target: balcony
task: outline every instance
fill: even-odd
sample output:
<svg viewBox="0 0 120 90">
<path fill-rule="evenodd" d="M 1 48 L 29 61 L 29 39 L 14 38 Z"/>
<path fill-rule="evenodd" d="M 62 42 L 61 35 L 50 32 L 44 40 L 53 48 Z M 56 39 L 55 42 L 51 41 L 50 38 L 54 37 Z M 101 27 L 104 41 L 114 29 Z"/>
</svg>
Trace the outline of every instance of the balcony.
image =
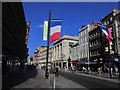
<svg viewBox="0 0 120 90">
<path fill-rule="evenodd" d="M 92 50 L 96 49 L 101 48 L 102 44 L 101 46 L 101 43 L 97 44 L 96 44 L 90 47 L 90 50 Z"/>
<path fill-rule="evenodd" d="M 96 35 L 91 37 L 91 35 L 89 39 L 91 41 L 95 39 L 100 38 L 100 33 L 99 33 Z"/>
</svg>

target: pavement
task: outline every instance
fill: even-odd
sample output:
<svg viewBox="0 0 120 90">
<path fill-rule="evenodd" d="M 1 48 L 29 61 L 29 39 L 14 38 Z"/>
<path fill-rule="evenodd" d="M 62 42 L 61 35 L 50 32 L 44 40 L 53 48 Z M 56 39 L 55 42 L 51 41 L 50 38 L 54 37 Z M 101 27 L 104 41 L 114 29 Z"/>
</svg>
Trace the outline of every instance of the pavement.
<svg viewBox="0 0 120 90">
<path fill-rule="evenodd" d="M 21 88 L 25 89 L 26 88 L 51 88 L 49 81 L 44 78 L 44 72 L 40 70 L 34 69 L 36 70 L 27 70 L 23 73 L 19 71 L 13 73 L 9 73 L 6 75 L 4 75 L 3 79 L 2 88 L 3 90 L 6 89 L 4 90 L 9 89 L 13 90 L 11 89 Z"/>
<path fill-rule="evenodd" d="M 50 90 L 54 88 L 62 88 L 60 89 L 65 88 L 84 88 L 85 90 L 85 87 L 79 84 L 78 83 L 64 77 L 59 75 L 58 77 L 55 77 L 54 74 L 49 74 L 49 79 L 45 79 L 45 70 L 41 69 L 37 69 L 35 70 L 27 70 L 23 73 L 19 72 L 11 73 L 13 74 L 8 74 L 8 76 L 4 76 L 3 81 L 3 87 L 4 89 L 8 88 L 12 90 L 13 89 L 20 88 L 24 88 L 22 89 L 27 88 L 25 89 L 30 88 L 39 88 L 37 89 L 42 88 L 46 88 Z M 81 75 L 89 77 L 92 77 L 100 79 L 108 80 L 116 82 L 118 82 L 118 80 L 105 78 L 92 75 L 89 75 L 77 72 L 74 72 L 75 75 L 76 74 Z M 70 71 L 69 71 L 63 71 L 65 72 L 74 73 Z M 9 75 L 9 79 L 8 77 Z"/>
<path fill-rule="evenodd" d="M 25 82 L 18 85 L 12 88 L 51 88 L 50 83 L 49 81 L 45 79 L 45 72 L 42 70 L 38 70 L 38 72 L 36 76 L 25 81 Z M 28 73 L 27 73 L 28 75 L 30 74 Z"/>
<path fill-rule="evenodd" d="M 83 86 L 90 90 L 93 88 L 97 88 L 95 89 L 100 88 L 118 88 L 120 86 L 120 82 L 117 80 L 116 80 L 105 78 L 100 77 L 96 76 L 90 75 L 85 74 L 76 72 L 72 72 L 68 71 L 70 72 L 66 71 L 59 71 L 60 75 L 74 82 L 78 83 L 78 84 Z"/>
<path fill-rule="evenodd" d="M 4 84 L 2 89 L 5 90 L 3 89 L 8 89 L 12 90 L 17 89 L 36 89 L 45 88 L 50 90 L 54 88 L 85 88 L 85 87 L 74 82 L 70 80 L 59 75 L 58 77 L 55 77 L 54 74 L 49 74 L 49 79 L 45 79 L 45 70 L 41 69 L 36 69 L 38 70 L 27 70 L 23 73 L 19 72 L 14 72 L 16 73 L 9 74 L 5 76 L 4 75 L 3 81 L 4 83 L 2 84 Z M 10 76 L 9 77 L 9 78 L 6 77 Z M 54 82 L 55 80 L 55 84 Z"/>
<path fill-rule="evenodd" d="M 56 77 L 52 74 L 51 73 L 50 77 L 52 80 L 51 81 L 56 83 L 54 84 L 55 83 L 50 84 L 55 88 L 60 88 L 58 89 L 63 88 L 81 88 L 85 89 L 85 87 L 76 83 L 77 82 L 74 82 L 66 78 L 59 75 L 60 76 Z M 55 78 L 55 79 L 54 80 L 54 78 Z"/>
<path fill-rule="evenodd" d="M 96 72 L 90 72 L 90 74 L 88 73 L 82 73 L 79 71 L 73 71 L 75 72 L 68 70 L 64 71 L 67 72 L 72 73 L 80 75 L 94 78 L 104 80 L 106 80 L 114 82 L 119 82 L 120 84 L 120 79 L 118 78 L 110 78 L 110 77 L 109 73 L 103 73 L 100 75 Z"/>
</svg>

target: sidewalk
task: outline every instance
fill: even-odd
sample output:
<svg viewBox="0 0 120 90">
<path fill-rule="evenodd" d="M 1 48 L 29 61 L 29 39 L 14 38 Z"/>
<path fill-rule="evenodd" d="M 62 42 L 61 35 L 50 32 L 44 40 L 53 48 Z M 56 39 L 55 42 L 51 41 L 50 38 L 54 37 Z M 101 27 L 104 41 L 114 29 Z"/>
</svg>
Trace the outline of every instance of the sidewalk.
<svg viewBox="0 0 120 90">
<path fill-rule="evenodd" d="M 55 88 L 84 88 L 85 90 L 85 87 L 74 82 L 70 80 L 59 75 L 58 77 L 55 77 Z M 54 75 L 52 73 L 50 76 L 52 80 L 50 81 L 53 81 Z"/>
<path fill-rule="evenodd" d="M 13 90 L 11 89 L 22 88 L 20 89 L 29 88 L 51 88 L 49 81 L 44 78 L 44 72 L 40 70 L 36 70 L 38 69 L 34 70 L 27 70 L 23 73 L 19 71 L 12 73 L 10 73 L 4 76 L 2 85 L 3 85 L 2 89 L 10 89 Z"/>
<path fill-rule="evenodd" d="M 100 75 L 99 75 L 95 72 L 89 73 L 91 74 L 87 73 L 82 73 L 79 71 L 75 71 L 74 73 L 80 75 L 87 76 L 99 79 L 106 80 L 114 82 L 118 82 L 117 83 L 119 82 L 120 84 L 120 80 L 117 78 L 118 79 L 109 78 L 109 74 L 104 73 Z M 74 72 L 72 71 L 66 70 L 65 72 L 73 73 Z"/>
<path fill-rule="evenodd" d="M 36 76 L 32 78 L 29 79 L 23 83 L 12 88 L 47 88 L 47 89 L 51 88 L 50 83 L 47 79 L 46 81 L 44 74 L 45 75 L 43 70 L 38 70 L 38 72 Z"/>
<path fill-rule="evenodd" d="M 55 86 L 55 88 L 61 88 L 59 89 L 66 88 L 85 88 L 85 87 L 74 82 L 70 80 L 59 75 L 58 77 L 55 77 L 55 84 L 53 79 L 54 75 L 55 74 L 50 74 L 49 77 L 50 78 L 46 80 L 44 74 L 45 76 L 45 70 L 39 69 L 38 68 L 37 72 L 34 70 L 30 71 L 32 70 L 25 71 L 24 75 L 19 74 L 21 73 L 17 74 L 17 76 L 14 75 L 14 78 L 13 80 L 13 77 L 10 79 L 9 77 L 9 81 L 10 80 L 12 80 L 11 82 L 7 83 L 9 84 L 11 83 L 12 85 L 12 81 L 13 81 L 15 82 L 14 80 L 15 79 L 17 82 L 23 79 L 26 79 L 24 80 L 23 81 L 23 82 L 15 84 L 15 85 L 10 88 L 12 90 L 20 88 L 23 89 L 29 89 L 27 88 L 35 89 L 46 88 L 47 90 L 51 90 L 55 89 L 53 87 L 54 84 Z M 19 78 L 16 78 L 17 77 Z"/>
</svg>

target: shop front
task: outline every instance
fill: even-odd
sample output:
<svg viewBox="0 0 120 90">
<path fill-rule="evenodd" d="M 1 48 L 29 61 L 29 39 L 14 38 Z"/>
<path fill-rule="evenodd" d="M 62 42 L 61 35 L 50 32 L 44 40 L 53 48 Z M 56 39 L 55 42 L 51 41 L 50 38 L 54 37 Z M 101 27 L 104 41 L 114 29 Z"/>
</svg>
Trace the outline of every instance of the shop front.
<svg viewBox="0 0 120 90">
<path fill-rule="evenodd" d="M 78 66 L 79 60 L 72 60 L 70 61 L 71 65 L 71 69 L 74 70 L 78 70 Z"/>
</svg>

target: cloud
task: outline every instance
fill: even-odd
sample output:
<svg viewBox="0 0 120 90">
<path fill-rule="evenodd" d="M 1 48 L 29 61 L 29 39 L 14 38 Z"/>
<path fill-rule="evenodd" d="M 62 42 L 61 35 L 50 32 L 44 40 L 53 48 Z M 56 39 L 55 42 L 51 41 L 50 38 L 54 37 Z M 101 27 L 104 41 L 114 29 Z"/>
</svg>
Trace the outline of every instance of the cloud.
<svg viewBox="0 0 120 90">
<path fill-rule="evenodd" d="M 37 27 L 42 28 L 45 26 L 41 24 Z"/>
</svg>

